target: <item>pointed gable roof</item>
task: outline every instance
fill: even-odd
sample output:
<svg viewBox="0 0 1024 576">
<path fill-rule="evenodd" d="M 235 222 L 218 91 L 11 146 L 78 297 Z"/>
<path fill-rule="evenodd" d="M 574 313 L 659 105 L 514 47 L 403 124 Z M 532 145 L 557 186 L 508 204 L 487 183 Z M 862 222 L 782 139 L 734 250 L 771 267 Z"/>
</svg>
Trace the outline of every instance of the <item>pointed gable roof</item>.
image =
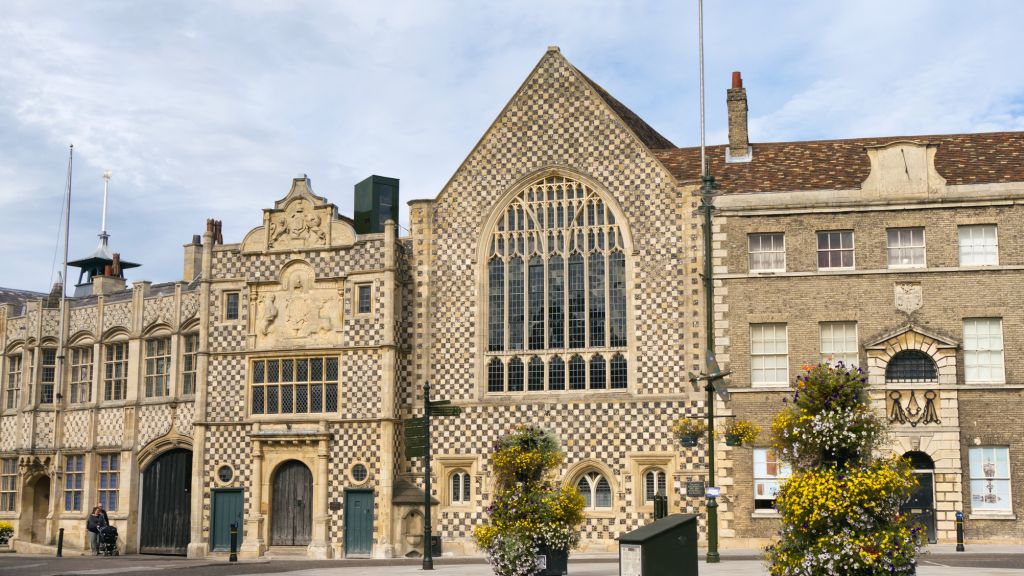
<svg viewBox="0 0 1024 576">
<path fill-rule="evenodd" d="M 576 68 L 572 67 L 583 79 L 613 111 L 636 136 L 642 142 L 650 149 L 654 150 L 667 149 L 675 149 L 675 145 L 659 133 L 631 110 L 615 98 L 604 89 Z"/>
</svg>

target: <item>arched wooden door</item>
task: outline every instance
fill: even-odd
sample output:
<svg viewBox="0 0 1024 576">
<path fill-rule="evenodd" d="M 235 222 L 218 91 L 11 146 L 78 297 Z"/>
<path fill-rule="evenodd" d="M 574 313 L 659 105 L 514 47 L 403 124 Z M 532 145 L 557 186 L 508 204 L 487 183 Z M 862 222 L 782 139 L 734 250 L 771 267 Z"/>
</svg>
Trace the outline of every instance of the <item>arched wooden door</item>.
<svg viewBox="0 0 1024 576">
<path fill-rule="evenodd" d="M 140 553 L 151 554 L 186 555 L 190 540 L 191 518 L 191 503 L 190 492 L 192 473 L 192 451 L 183 449 L 175 449 L 158 456 L 142 473 L 142 492 L 140 533 Z"/>
<path fill-rule="evenodd" d="M 936 512 L 934 488 L 934 461 L 925 453 L 917 451 L 910 451 L 902 456 L 911 462 L 918 484 L 907 501 L 901 505 L 900 510 L 902 514 L 907 514 L 924 525 L 929 543 L 936 544 Z"/>
<path fill-rule="evenodd" d="M 302 462 L 292 460 L 280 465 L 274 476 L 272 490 L 271 531 L 270 546 L 304 546 L 309 544 L 311 540 L 312 516 L 312 473 Z"/>
</svg>

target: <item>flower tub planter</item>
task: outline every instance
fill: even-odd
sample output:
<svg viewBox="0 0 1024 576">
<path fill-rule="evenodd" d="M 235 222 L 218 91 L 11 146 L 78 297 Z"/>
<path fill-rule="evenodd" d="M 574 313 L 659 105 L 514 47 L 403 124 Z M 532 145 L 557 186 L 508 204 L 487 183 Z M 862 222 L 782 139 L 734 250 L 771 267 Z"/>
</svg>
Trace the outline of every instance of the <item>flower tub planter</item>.
<svg viewBox="0 0 1024 576">
<path fill-rule="evenodd" d="M 734 434 L 729 434 L 725 436 L 725 442 L 727 446 L 737 447 L 743 445 L 743 439 L 740 435 Z"/>
<path fill-rule="evenodd" d="M 541 545 L 538 555 L 544 557 L 541 563 L 541 568 L 536 576 L 563 576 L 568 574 L 567 566 L 569 553 L 568 550 L 551 550 Z"/>
<path fill-rule="evenodd" d="M 698 443 L 699 437 L 695 435 L 691 435 L 689 436 L 680 436 L 680 442 L 683 447 L 691 448 L 696 447 Z"/>
</svg>

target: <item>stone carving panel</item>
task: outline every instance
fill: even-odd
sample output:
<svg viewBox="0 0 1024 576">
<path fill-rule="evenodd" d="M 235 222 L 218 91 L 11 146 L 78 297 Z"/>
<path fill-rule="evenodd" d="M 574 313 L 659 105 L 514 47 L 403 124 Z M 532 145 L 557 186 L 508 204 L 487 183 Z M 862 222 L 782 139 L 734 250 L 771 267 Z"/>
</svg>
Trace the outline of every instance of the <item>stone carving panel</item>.
<svg viewBox="0 0 1024 576">
<path fill-rule="evenodd" d="M 170 431 L 172 422 L 173 412 L 169 405 L 156 405 L 152 406 L 144 406 L 139 409 L 138 428 L 138 446 L 144 446 L 154 439 L 164 435 Z"/>
<path fill-rule="evenodd" d="M 315 208 L 310 200 L 299 198 L 292 201 L 283 212 L 271 214 L 268 221 L 268 246 L 273 249 L 286 248 L 303 248 L 313 246 L 326 246 L 328 242 L 328 232 L 332 216 L 330 207 Z"/>
<path fill-rule="evenodd" d="M 56 338 L 58 337 L 60 318 L 59 310 L 55 309 L 44 309 L 42 312 L 42 336 Z"/>
<path fill-rule="evenodd" d="M 921 308 L 923 304 L 923 291 L 920 282 L 911 282 L 909 283 L 895 283 L 895 307 L 899 310 L 904 312 L 910 314 Z"/>
<path fill-rule="evenodd" d="M 103 323 L 103 333 L 115 327 L 131 328 L 131 302 L 120 302 L 122 303 L 110 304 L 104 308 Z"/>
<path fill-rule="evenodd" d="M 194 317 L 197 313 L 199 309 L 199 298 L 196 292 L 182 293 L 181 306 L 181 322 L 184 322 Z"/>
<path fill-rule="evenodd" d="M 192 436 L 192 423 L 194 419 L 194 405 L 191 403 L 186 403 L 178 406 L 175 425 L 178 433 L 187 436 Z"/>
<path fill-rule="evenodd" d="M 83 448 L 88 446 L 89 442 L 89 411 L 79 410 L 66 412 L 63 421 L 63 445 L 68 448 Z"/>
<path fill-rule="evenodd" d="M 118 408 L 100 410 L 96 428 L 96 441 L 98 446 L 118 446 L 123 443 L 124 429 L 124 420 L 123 411 Z"/>
<path fill-rule="evenodd" d="M 96 309 L 93 305 L 88 307 L 74 308 L 70 311 L 69 334 L 75 334 L 83 331 L 91 333 L 94 332 L 96 325 Z"/>
<path fill-rule="evenodd" d="M 8 340 L 24 340 L 27 336 L 27 318 L 23 317 L 9 319 L 7 325 L 7 336 Z"/>
<path fill-rule="evenodd" d="M 174 298 L 171 296 L 144 300 L 143 322 L 145 328 L 157 323 L 162 323 L 174 326 Z"/>
<path fill-rule="evenodd" d="M 34 415 L 36 416 L 35 436 L 35 446 L 38 448 L 50 448 L 54 447 L 55 414 L 52 412 L 41 412 Z"/>
<path fill-rule="evenodd" d="M 306 347 L 340 343 L 343 324 L 341 283 L 335 282 L 316 282 L 312 268 L 306 263 L 290 266 L 282 273 L 280 284 L 251 289 L 256 303 L 256 312 L 249 317 L 253 319 L 249 334 L 254 334 L 257 347 L 264 348 L 281 346 Z"/>
<path fill-rule="evenodd" d="M 10 452 L 16 449 L 18 436 L 17 431 L 17 416 L 7 416 L 0 419 L 0 451 L 6 452 Z"/>
</svg>

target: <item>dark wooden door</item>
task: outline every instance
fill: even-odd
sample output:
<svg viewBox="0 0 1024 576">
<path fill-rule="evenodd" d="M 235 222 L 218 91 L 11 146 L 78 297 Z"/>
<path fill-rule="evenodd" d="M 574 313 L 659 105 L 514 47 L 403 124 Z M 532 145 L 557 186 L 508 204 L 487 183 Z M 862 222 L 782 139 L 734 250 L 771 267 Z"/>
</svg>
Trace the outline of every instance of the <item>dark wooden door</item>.
<svg viewBox="0 0 1024 576">
<path fill-rule="evenodd" d="M 183 449 L 175 449 L 161 455 L 147 467 L 142 476 L 142 504 L 140 528 L 140 553 L 147 554 L 185 555 L 190 540 L 191 508 L 190 490 L 192 475 L 192 451 Z"/>
<path fill-rule="evenodd" d="M 271 545 L 286 546 L 297 546 L 308 545 L 311 540 L 312 514 L 312 476 L 310 471 L 303 463 L 296 461 L 288 461 L 280 466 L 273 479 L 271 526 Z"/>
<path fill-rule="evenodd" d="M 372 545 L 374 514 L 374 496 L 372 491 L 350 491 L 345 491 L 345 511 L 344 515 L 345 541 L 345 556 L 369 556 L 372 552 Z"/>
<path fill-rule="evenodd" d="M 243 492 L 239 489 L 213 490 L 212 497 L 211 547 L 212 551 L 230 551 L 230 535 L 231 525 L 235 523 L 238 530 L 236 545 L 240 548 L 242 543 L 242 536 L 244 531 L 243 520 Z"/>
<path fill-rule="evenodd" d="M 908 514 L 913 521 L 917 521 L 924 525 L 929 543 L 936 544 L 936 518 L 934 498 L 934 472 L 930 470 L 914 470 L 918 483 L 917 487 L 913 490 L 909 499 L 900 508 L 901 513 Z"/>
</svg>

